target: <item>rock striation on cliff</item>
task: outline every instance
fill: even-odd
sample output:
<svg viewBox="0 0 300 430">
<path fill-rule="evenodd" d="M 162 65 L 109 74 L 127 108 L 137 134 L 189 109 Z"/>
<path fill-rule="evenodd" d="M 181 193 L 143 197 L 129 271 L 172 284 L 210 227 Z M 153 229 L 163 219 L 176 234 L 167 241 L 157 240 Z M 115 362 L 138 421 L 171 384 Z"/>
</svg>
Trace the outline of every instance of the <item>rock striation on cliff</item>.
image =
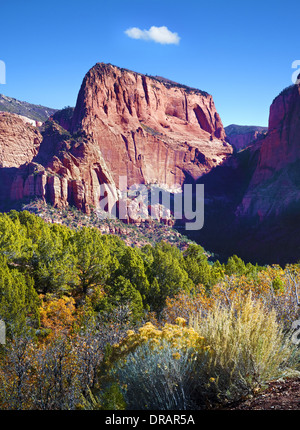
<svg viewBox="0 0 300 430">
<path fill-rule="evenodd" d="M 14 114 L 4 113 L 0 113 L 0 167 L 19 167 L 23 164 L 31 161 L 38 152 L 42 137 L 37 128 L 31 124 L 31 121 Z"/>
</svg>

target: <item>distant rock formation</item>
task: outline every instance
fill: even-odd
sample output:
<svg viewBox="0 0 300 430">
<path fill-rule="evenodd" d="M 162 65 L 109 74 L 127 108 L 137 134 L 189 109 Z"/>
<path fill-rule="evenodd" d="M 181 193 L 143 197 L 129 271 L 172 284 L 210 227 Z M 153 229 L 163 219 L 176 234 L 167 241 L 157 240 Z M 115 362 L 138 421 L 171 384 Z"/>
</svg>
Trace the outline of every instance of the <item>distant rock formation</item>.
<svg viewBox="0 0 300 430">
<path fill-rule="evenodd" d="M 258 139 L 264 138 L 266 134 L 268 129 L 267 127 L 253 126 L 244 126 L 232 124 L 224 128 L 225 129 L 227 140 L 233 147 L 235 151 L 239 151 L 247 147 Z"/>
<path fill-rule="evenodd" d="M 48 118 L 56 112 L 56 109 L 49 108 L 44 106 L 32 104 L 24 101 L 17 100 L 17 99 L 0 94 L 0 112 L 13 113 L 27 118 L 35 121 L 42 122 L 46 121 Z"/>
</svg>

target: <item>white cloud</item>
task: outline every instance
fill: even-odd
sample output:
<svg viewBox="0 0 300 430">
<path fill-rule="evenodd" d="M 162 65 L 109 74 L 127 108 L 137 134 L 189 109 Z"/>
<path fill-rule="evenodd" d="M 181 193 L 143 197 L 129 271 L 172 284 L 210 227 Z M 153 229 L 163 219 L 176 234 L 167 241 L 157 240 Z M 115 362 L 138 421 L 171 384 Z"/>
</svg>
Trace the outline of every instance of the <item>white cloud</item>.
<svg viewBox="0 0 300 430">
<path fill-rule="evenodd" d="M 125 32 L 130 38 L 151 41 L 162 44 L 179 44 L 180 38 L 177 33 L 172 32 L 165 26 L 158 27 L 153 26 L 148 30 L 142 30 L 136 27 L 129 28 Z"/>
</svg>

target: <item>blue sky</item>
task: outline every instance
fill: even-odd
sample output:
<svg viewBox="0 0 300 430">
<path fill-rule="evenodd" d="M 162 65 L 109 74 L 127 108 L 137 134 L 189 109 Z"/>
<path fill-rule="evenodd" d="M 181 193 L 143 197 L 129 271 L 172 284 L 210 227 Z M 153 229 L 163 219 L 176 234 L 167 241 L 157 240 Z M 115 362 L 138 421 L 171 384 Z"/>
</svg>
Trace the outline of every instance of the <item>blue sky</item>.
<svg viewBox="0 0 300 430">
<path fill-rule="evenodd" d="M 180 0 L 56 0 L 48 1 L 26 0 L 11 0 L 2 3 L 0 9 L 0 59 L 6 64 L 6 84 L 0 84 L 0 93 L 22 100 L 55 108 L 62 108 L 68 105 L 74 106 L 82 80 L 86 72 L 97 62 L 105 62 L 146 74 L 163 76 L 175 81 L 209 92 L 213 96 L 217 110 L 224 124 L 267 125 L 270 104 L 276 95 L 284 88 L 292 84 L 292 63 L 300 58 L 299 20 L 300 14 L 300 1 L 257 0 L 247 1 L 228 0 L 224 1 Z M 161 44 L 153 40 L 133 39 L 124 32 L 134 26 L 142 31 L 154 27 L 165 27 L 180 38 L 179 43 Z"/>
</svg>

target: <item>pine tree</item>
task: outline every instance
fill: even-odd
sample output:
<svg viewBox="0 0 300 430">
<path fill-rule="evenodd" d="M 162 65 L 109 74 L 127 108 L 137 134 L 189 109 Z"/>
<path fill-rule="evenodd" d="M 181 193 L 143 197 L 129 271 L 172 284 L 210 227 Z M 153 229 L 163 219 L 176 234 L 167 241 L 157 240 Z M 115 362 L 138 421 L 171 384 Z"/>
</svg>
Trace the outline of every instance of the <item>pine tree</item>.
<svg viewBox="0 0 300 430">
<path fill-rule="evenodd" d="M 37 327 L 39 324 L 39 298 L 37 293 L 34 288 L 34 284 L 32 279 L 19 272 L 17 269 L 10 269 L 7 264 L 7 259 L 3 257 L 0 257 L 0 317 L 6 324 L 8 336 L 9 335 L 20 333 L 25 330 L 27 325 Z"/>
</svg>

